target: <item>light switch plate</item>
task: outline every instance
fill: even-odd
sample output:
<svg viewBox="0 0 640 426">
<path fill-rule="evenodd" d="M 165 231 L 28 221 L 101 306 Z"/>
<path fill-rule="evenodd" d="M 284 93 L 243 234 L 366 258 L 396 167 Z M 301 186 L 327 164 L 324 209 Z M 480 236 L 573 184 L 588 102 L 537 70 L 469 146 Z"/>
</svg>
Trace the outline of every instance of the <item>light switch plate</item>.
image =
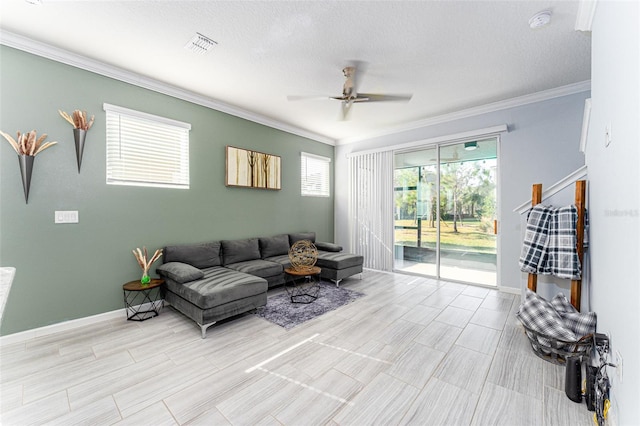
<svg viewBox="0 0 640 426">
<path fill-rule="evenodd" d="M 79 223 L 79 218 L 78 211 L 55 211 L 54 222 L 55 224 L 64 223 Z"/>
</svg>

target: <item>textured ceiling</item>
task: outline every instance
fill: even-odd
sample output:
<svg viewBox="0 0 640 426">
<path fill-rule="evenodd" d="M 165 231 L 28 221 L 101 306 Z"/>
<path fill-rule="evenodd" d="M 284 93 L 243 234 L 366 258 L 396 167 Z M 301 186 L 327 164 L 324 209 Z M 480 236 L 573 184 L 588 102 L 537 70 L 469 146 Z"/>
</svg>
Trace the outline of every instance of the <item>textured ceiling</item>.
<svg viewBox="0 0 640 426">
<path fill-rule="evenodd" d="M 590 79 L 590 36 L 573 30 L 579 2 L 571 1 L 152 1 L 43 0 L 41 5 L 32 5 L 23 0 L 2 0 L 0 23 L 1 29 L 169 84 L 302 129 L 337 140 L 373 135 L 436 116 L 584 81 Z M 354 105 L 349 121 L 339 121 L 339 101 L 321 100 L 288 101 L 286 95 L 339 96 L 344 81 L 341 71 L 344 65 L 355 60 L 367 62 L 368 68 L 360 83 L 360 92 L 389 93 L 413 93 L 409 103 L 375 103 Z M 197 32 L 207 35 L 218 43 L 214 50 L 202 56 L 182 48 Z M 549 8 L 553 13 L 551 25 L 532 31 L 527 22 L 534 13 Z"/>
</svg>

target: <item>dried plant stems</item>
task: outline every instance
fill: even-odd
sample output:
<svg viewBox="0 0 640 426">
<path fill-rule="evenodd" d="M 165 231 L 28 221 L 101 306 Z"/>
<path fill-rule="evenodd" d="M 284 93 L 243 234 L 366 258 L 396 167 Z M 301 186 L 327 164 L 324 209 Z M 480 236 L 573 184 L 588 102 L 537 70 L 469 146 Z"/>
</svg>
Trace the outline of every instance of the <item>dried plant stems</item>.
<svg viewBox="0 0 640 426">
<path fill-rule="evenodd" d="M 86 111 L 74 110 L 71 117 L 65 112 L 59 109 L 59 114 L 76 129 L 89 130 L 93 124 L 95 116 L 91 116 L 91 120 L 87 121 L 87 116 Z"/>
<path fill-rule="evenodd" d="M 143 250 L 137 248 L 132 251 L 139 265 L 142 269 L 145 274 L 147 273 L 150 267 L 162 254 L 162 249 L 156 250 L 154 254 L 150 260 L 148 260 L 148 253 L 146 247 L 143 247 Z"/>
<path fill-rule="evenodd" d="M 38 138 L 36 140 L 37 133 L 34 129 L 30 132 L 22 134 L 18 130 L 17 135 L 17 141 L 10 135 L 1 131 L 0 133 L 11 145 L 18 155 L 23 155 L 34 156 L 46 149 L 58 143 L 56 141 L 43 143 L 47 136 L 47 134 L 43 134 Z"/>
</svg>

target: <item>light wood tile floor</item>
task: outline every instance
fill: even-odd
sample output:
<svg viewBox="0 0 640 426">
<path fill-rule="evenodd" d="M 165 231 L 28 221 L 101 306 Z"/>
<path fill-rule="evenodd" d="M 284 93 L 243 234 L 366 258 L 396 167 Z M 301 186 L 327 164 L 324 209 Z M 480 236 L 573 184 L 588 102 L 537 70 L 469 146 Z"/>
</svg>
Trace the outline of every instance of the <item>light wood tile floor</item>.
<svg viewBox="0 0 640 426">
<path fill-rule="evenodd" d="M 210 327 L 204 341 L 196 324 L 170 308 L 165 308 L 160 316 L 144 322 L 111 320 L 73 330 L 0 347 L 0 424 L 9 426 L 34 424 L 131 425 L 373 425 L 590 425 L 592 416 L 584 404 L 572 403 L 564 394 L 564 370 L 534 356 L 514 315 L 520 303 L 516 296 L 488 289 L 405 275 L 365 271 L 362 278 L 345 279 L 341 286 L 366 293 L 361 299 L 287 331 L 250 313 Z"/>
</svg>

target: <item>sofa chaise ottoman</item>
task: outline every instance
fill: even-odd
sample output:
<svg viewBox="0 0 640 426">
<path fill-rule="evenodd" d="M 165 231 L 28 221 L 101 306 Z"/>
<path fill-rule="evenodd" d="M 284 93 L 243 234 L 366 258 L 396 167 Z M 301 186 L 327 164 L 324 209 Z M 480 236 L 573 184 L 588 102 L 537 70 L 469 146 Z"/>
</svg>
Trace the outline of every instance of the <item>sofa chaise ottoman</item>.
<svg viewBox="0 0 640 426">
<path fill-rule="evenodd" d="M 206 329 L 218 321 L 253 310 L 267 303 L 268 282 L 264 278 L 222 267 L 220 253 L 221 244 L 217 242 L 203 244 L 165 247 L 163 253 L 163 263 L 155 270 L 165 279 L 165 300 L 173 307 L 194 321 L 200 326 L 202 339 L 206 338 Z"/>
<path fill-rule="evenodd" d="M 321 268 L 321 278 L 327 279 L 333 281 L 338 288 L 340 280 L 363 272 L 363 256 L 349 253 L 342 252 L 343 248 L 337 244 L 316 241 L 316 236 L 314 232 L 289 234 L 289 241 L 292 246 L 297 240 L 309 240 L 315 245 L 318 250 L 318 255 L 316 265 Z"/>
</svg>

